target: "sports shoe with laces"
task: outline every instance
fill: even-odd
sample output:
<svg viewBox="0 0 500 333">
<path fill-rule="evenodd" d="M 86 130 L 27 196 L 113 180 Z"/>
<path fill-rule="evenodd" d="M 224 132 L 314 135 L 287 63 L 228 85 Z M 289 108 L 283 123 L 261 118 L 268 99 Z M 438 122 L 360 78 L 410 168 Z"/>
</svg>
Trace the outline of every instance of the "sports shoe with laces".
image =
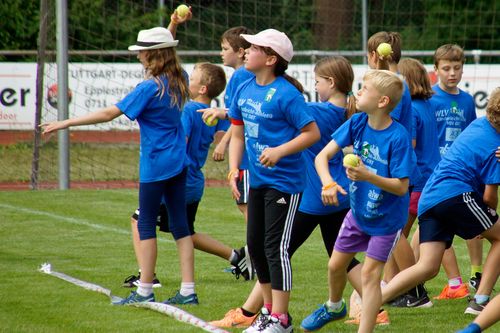
<svg viewBox="0 0 500 333">
<path fill-rule="evenodd" d="M 404 294 L 397 298 L 392 302 L 387 304 L 391 305 L 389 306 L 404 308 L 429 308 L 433 306 L 433 304 L 429 298 L 427 292 L 423 292 L 418 298 L 409 293 Z"/>
<path fill-rule="evenodd" d="M 143 296 L 139 295 L 136 291 L 132 291 L 128 297 L 112 303 L 114 305 L 127 305 L 135 303 L 141 303 L 154 302 L 155 298 L 154 293 L 151 293 L 151 294 L 147 296 Z"/>
<path fill-rule="evenodd" d="M 140 279 L 140 275 L 141 273 L 139 271 L 138 275 L 131 275 L 126 278 L 125 279 L 122 285 L 122 287 L 128 288 L 132 288 L 140 286 L 139 285 Z M 153 283 L 153 288 L 158 288 L 162 286 L 160 282 L 157 278 L 155 273 L 152 283 Z"/>
<path fill-rule="evenodd" d="M 337 311 L 329 311 L 326 304 L 321 304 L 317 310 L 316 310 L 301 322 L 301 327 L 306 331 L 314 331 L 319 329 L 329 322 L 342 319 L 347 316 L 347 308 L 346 304 L 344 300 L 342 300 L 342 307 Z"/>
<path fill-rule="evenodd" d="M 265 322 L 263 322 L 260 326 L 260 330 L 257 332 L 268 333 L 292 333 L 293 331 L 293 327 L 291 323 L 291 320 L 289 320 L 289 324 L 286 326 L 283 325 L 278 318 L 273 316 L 269 316 Z"/>
<path fill-rule="evenodd" d="M 466 314 L 479 315 L 487 304 L 489 303 L 487 302 L 481 304 L 477 303 L 475 299 L 473 298 L 469 298 L 469 302 L 467 307 L 463 314 Z"/>
<path fill-rule="evenodd" d="M 382 310 L 377 314 L 376 321 L 376 325 L 389 325 L 390 321 L 388 313 L 386 310 Z M 361 313 L 360 315 L 352 319 L 345 321 L 346 324 L 350 324 L 359 325 L 360 323 L 361 317 Z"/>
<path fill-rule="evenodd" d="M 163 302 L 165 304 L 169 304 L 169 305 L 173 304 L 182 305 L 198 305 L 199 303 L 198 298 L 196 293 L 191 294 L 186 296 L 184 296 L 179 292 L 181 291 L 177 291 L 177 293 L 172 297 Z"/>
<path fill-rule="evenodd" d="M 266 322 L 269 317 L 270 317 L 270 313 L 267 308 L 263 307 L 262 307 L 260 312 L 257 316 L 256 318 L 253 322 L 248 328 L 243 331 L 243 333 L 254 333 L 262 331 L 260 329 L 264 322 Z"/>
<path fill-rule="evenodd" d="M 466 284 L 462 284 L 457 288 L 453 289 L 447 284 L 443 289 L 441 292 L 439 296 L 434 297 L 432 298 L 437 300 L 454 299 L 461 299 L 466 297 L 469 296 L 469 292 L 468 288 Z"/>
<path fill-rule="evenodd" d="M 481 283 L 482 273 L 478 272 L 476 272 L 474 277 L 471 277 L 469 281 L 469 285 L 473 290 L 477 291 L 479 287 L 480 281 Z"/>
<path fill-rule="evenodd" d="M 255 276 L 253 267 L 252 262 L 250 258 L 247 246 L 243 246 L 239 251 L 236 251 L 237 257 L 230 263 L 234 266 L 232 272 L 238 280 L 241 274 L 246 281 L 253 280 Z"/>
<path fill-rule="evenodd" d="M 246 317 L 243 313 L 241 308 L 235 308 L 237 309 L 232 309 L 228 311 L 225 315 L 223 319 L 209 322 L 211 325 L 222 328 L 246 328 L 250 326 L 257 316 L 257 314 L 250 317 Z"/>
</svg>

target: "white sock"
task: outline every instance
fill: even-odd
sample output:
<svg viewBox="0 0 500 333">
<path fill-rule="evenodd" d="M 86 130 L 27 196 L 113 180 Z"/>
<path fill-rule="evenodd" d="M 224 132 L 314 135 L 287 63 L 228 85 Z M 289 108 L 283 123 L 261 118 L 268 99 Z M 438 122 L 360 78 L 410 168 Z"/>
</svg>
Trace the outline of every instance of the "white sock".
<svg viewBox="0 0 500 333">
<path fill-rule="evenodd" d="M 329 311 L 336 312 L 342 308 L 343 300 L 342 298 L 341 300 L 337 302 L 333 302 L 329 300 L 325 303 Z"/>
<path fill-rule="evenodd" d="M 230 263 L 237 258 L 238 254 L 237 254 L 236 250 L 233 249 L 231 254 L 229 258 L 229 261 Z"/>
<path fill-rule="evenodd" d="M 141 296 L 145 297 L 150 295 L 153 291 L 153 283 L 146 283 L 140 282 L 138 287 L 137 289 L 137 293 Z"/>
<path fill-rule="evenodd" d="M 181 285 L 180 294 L 183 296 L 188 296 L 195 293 L 195 283 L 193 282 L 182 282 Z"/>
</svg>

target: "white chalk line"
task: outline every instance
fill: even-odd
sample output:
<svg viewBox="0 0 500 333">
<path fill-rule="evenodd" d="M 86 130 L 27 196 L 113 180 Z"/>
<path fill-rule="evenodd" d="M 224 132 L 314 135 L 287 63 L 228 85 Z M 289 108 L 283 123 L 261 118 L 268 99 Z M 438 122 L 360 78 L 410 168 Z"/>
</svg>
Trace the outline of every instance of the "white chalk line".
<svg viewBox="0 0 500 333">
<path fill-rule="evenodd" d="M 174 306 L 156 302 L 149 302 L 147 303 L 141 303 L 131 304 L 131 306 L 146 308 L 169 316 L 177 320 L 194 326 L 211 333 L 229 333 L 229 332 L 214 326 L 188 312 Z M 75 278 L 60 272 L 53 271 L 50 263 L 43 263 L 39 269 L 40 272 L 57 277 L 57 278 L 61 279 L 88 290 L 103 294 L 109 297 L 112 302 L 120 300 L 119 297 L 112 295 L 111 290 L 110 290 L 99 285 Z"/>
</svg>

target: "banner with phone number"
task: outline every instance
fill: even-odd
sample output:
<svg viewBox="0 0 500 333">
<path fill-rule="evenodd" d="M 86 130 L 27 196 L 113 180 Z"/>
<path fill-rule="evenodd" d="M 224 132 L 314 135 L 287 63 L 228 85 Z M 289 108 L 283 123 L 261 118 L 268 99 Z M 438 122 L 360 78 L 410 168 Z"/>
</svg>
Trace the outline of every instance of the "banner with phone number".
<svg viewBox="0 0 500 333">
<path fill-rule="evenodd" d="M 70 117 L 76 117 L 116 103 L 135 87 L 143 78 L 144 73 L 142 67 L 139 63 L 130 64 L 124 63 L 70 63 L 69 68 L 69 111 Z M 34 126 L 36 85 L 36 63 L 0 63 L 0 130 L 32 130 Z M 475 100 L 477 116 L 484 116 L 489 93 L 500 84 L 500 65 L 479 64 L 479 65 L 464 65 L 464 74 L 459 87 L 472 95 Z M 43 121 L 52 121 L 57 119 L 57 72 L 55 64 L 46 64 L 43 97 L 43 109 L 42 113 Z M 303 84 L 305 89 L 304 96 L 307 101 L 318 101 L 315 91 L 314 64 L 290 64 L 287 73 L 295 77 Z M 137 123 L 129 120 L 124 115 L 108 123 L 80 127 L 81 130 L 105 130 L 114 129 L 123 130 L 138 129 Z M 354 65 L 355 81 L 353 87 L 354 93 L 359 89 L 363 75 L 367 69 L 367 65 Z M 427 66 L 432 83 L 436 83 L 437 79 L 432 65 Z M 183 64 L 184 69 L 190 74 L 195 64 Z M 214 105 L 222 106 L 223 94 L 214 100 Z M 224 66 L 228 79 L 233 69 Z"/>
</svg>

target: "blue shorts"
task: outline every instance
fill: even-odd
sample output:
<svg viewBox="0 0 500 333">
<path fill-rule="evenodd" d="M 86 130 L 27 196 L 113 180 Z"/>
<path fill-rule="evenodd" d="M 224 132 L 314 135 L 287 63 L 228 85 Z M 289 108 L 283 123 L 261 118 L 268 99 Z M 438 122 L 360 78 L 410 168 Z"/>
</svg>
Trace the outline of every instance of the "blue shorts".
<svg viewBox="0 0 500 333">
<path fill-rule="evenodd" d="M 471 239 L 481 234 L 493 226 L 498 220 L 498 214 L 484 203 L 481 195 L 475 192 L 467 192 L 446 200 L 436 205 L 423 213 L 419 217 L 420 243 L 427 242 L 445 242 L 448 249 L 451 245 L 456 234 L 463 239 Z"/>
<path fill-rule="evenodd" d="M 138 228 L 140 240 L 144 240 L 156 238 L 156 229 L 157 219 L 162 199 L 164 198 L 168 215 L 170 219 L 169 228 L 175 240 L 177 240 L 191 235 L 189 230 L 187 221 L 185 192 L 186 176 L 186 168 L 181 173 L 171 178 L 165 180 L 147 183 L 141 182 L 139 185 L 139 201 L 140 213 L 138 221 Z"/>
<path fill-rule="evenodd" d="M 351 210 L 350 210 L 345 217 L 335 244 L 334 248 L 337 252 L 350 253 L 366 252 L 367 257 L 383 262 L 386 262 L 393 250 L 399 239 L 402 230 L 400 230 L 393 234 L 380 236 L 372 236 L 361 230 L 354 217 Z"/>
<path fill-rule="evenodd" d="M 159 228 L 159 230 L 163 232 L 170 233 L 169 220 L 166 206 L 163 202 L 160 206 L 159 212 L 157 218 L 156 224 Z M 195 202 L 187 204 L 186 209 L 188 226 L 190 231 L 191 235 L 195 234 L 194 228 L 194 224 L 197 211 L 199 205 L 199 201 L 195 201 Z M 139 208 L 133 213 L 132 218 L 137 221 L 139 220 L 140 210 Z"/>
</svg>

